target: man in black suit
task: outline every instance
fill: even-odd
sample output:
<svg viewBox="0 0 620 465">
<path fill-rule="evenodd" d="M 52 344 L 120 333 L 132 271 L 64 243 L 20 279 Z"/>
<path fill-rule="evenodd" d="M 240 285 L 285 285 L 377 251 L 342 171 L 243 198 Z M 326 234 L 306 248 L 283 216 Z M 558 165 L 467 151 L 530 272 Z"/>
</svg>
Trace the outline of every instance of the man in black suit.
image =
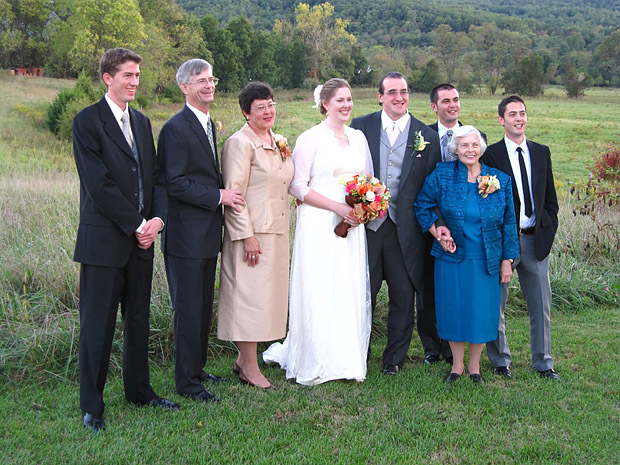
<svg viewBox="0 0 620 465">
<path fill-rule="evenodd" d="M 526 105 L 520 97 L 513 95 L 503 99 L 498 106 L 498 120 L 505 130 L 504 139 L 488 147 L 483 156 L 483 163 L 497 168 L 512 176 L 515 210 L 519 234 L 520 256 L 512 265 L 517 272 L 522 293 L 526 301 L 530 320 L 530 339 L 532 364 L 542 377 L 550 379 L 560 379 L 554 368 L 554 362 L 551 356 L 550 327 L 551 292 L 549 276 L 549 255 L 558 226 L 558 204 L 555 189 L 549 148 L 526 139 L 525 133 L 527 121 Z M 505 321 L 504 314 L 509 285 L 503 284 L 502 290 L 501 310 L 498 339 L 487 344 L 487 352 L 495 374 L 511 378 L 510 366 L 511 357 L 505 332 Z"/>
<path fill-rule="evenodd" d="M 245 203 L 240 190 L 224 190 L 218 159 L 215 126 L 209 113 L 218 79 L 213 76 L 211 64 L 201 59 L 191 59 L 180 65 L 176 75 L 177 83 L 186 97 L 186 106 L 164 124 L 159 136 L 158 145 L 160 166 L 164 175 L 168 200 L 166 227 L 163 232 L 162 245 L 174 315 L 176 356 L 175 379 L 177 392 L 194 400 L 219 402 L 219 398 L 205 389 L 203 382 L 219 383 L 221 378 L 202 371 L 206 361 L 213 303 L 216 266 L 222 238 L 222 204 L 240 209 Z"/>
<path fill-rule="evenodd" d="M 153 264 L 153 243 L 163 224 L 161 218 L 165 212 L 165 197 L 161 185 L 157 182 L 156 155 L 150 122 L 144 115 L 128 106 L 134 98 L 139 82 L 141 57 L 127 49 L 117 48 L 106 52 L 100 60 L 100 72 L 108 91 L 99 102 L 84 109 L 75 118 L 73 124 L 74 155 L 80 180 L 80 218 L 74 260 L 81 263 L 80 282 L 80 337 L 79 342 L 80 398 L 84 427 L 96 431 L 105 430 L 103 394 L 119 302 L 124 320 L 123 377 L 126 400 L 134 403 L 176 409 L 177 405 L 156 395 L 150 384 L 148 361 L 149 311 Z"/>
<path fill-rule="evenodd" d="M 386 217 L 369 222 L 366 227 L 372 303 L 374 310 L 377 295 L 384 279 L 388 283 L 389 305 L 387 334 L 388 342 L 383 354 L 383 374 L 397 374 L 402 366 L 410 344 L 414 323 L 414 295 L 416 290 L 421 291 L 426 238 L 419 227 L 414 213 L 413 204 L 427 176 L 441 159 L 438 135 L 408 112 L 409 92 L 407 81 L 401 73 L 391 72 L 382 78 L 377 96 L 383 110 L 353 119 L 351 127 L 361 130 L 366 136 L 372 156 L 375 174 L 391 191 L 391 201 Z"/>
</svg>

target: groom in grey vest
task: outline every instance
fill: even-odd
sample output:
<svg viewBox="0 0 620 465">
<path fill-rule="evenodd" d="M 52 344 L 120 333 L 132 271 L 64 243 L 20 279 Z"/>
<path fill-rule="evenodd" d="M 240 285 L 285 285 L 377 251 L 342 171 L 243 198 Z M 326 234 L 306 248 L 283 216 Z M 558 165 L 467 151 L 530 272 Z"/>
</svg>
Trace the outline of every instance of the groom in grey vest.
<svg viewBox="0 0 620 465">
<path fill-rule="evenodd" d="M 366 136 L 372 156 L 375 174 L 389 189 L 391 196 L 388 214 L 367 224 L 368 257 L 373 311 L 376 304 L 376 297 L 384 279 L 388 284 L 389 305 L 387 331 L 387 345 L 383 354 L 383 374 L 395 374 L 399 372 L 404 362 L 411 340 L 414 323 L 414 292 L 422 292 L 426 236 L 422 232 L 415 217 L 413 204 L 427 177 L 441 160 L 438 134 L 408 113 L 409 93 L 407 81 L 401 73 L 391 72 L 383 77 L 379 85 L 378 98 L 383 110 L 353 119 L 350 127 L 361 130 Z M 434 327 L 434 338 L 439 338 Z"/>
</svg>

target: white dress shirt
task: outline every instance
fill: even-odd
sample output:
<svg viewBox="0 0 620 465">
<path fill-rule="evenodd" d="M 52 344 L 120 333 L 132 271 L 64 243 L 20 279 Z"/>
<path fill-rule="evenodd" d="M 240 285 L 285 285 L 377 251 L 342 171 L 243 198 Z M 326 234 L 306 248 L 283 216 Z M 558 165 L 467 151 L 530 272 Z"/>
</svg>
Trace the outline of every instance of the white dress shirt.
<svg viewBox="0 0 620 465">
<path fill-rule="evenodd" d="M 520 203 L 520 210 L 519 214 L 520 220 L 520 228 L 527 228 L 535 226 L 535 208 L 533 200 L 534 199 L 532 191 L 532 177 L 531 160 L 525 137 L 521 144 L 517 144 L 505 136 L 504 139 L 506 146 L 509 159 L 513 173 L 515 177 L 515 183 L 517 187 Z M 528 183 L 530 191 L 530 197 L 532 200 L 532 216 L 528 218 L 525 214 L 525 206 L 519 160 L 517 148 L 521 147 L 528 178 Z"/>
</svg>

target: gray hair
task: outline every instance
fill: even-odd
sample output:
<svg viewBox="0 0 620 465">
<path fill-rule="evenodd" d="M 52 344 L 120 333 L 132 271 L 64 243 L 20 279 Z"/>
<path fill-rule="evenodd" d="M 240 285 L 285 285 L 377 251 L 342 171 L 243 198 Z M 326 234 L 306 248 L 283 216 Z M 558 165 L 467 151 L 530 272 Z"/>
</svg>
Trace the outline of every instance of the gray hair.
<svg viewBox="0 0 620 465">
<path fill-rule="evenodd" d="M 183 83 L 189 83 L 192 77 L 203 72 L 203 71 L 212 69 L 212 65 L 205 60 L 196 58 L 185 61 L 178 69 L 176 76 L 177 85 L 181 85 Z"/>
<path fill-rule="evenodd" d="M 484 153 L 487 147 L 487 144 L 479 131 L 474 126 L 470 125 L 459 126 L 454 129 L 452 138 L 447 148 L 451 153 L 456 154 L 456 150 L 458 143 L 459 139 L 470 135 L 475 133 L 478 137 L 480 145 L 480 156 Z"/>
</svg>

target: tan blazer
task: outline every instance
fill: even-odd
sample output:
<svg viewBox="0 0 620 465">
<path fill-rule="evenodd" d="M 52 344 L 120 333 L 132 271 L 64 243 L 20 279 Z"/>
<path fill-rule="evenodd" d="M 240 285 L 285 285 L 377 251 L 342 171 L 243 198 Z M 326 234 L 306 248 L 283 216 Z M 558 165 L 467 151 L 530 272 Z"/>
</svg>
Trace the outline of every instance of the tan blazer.
<svg viewBox="0 0 620 465">
<path fill-rule="evenodd" d="M 225 226 L 232 241 L 248 238 L 258 233 L 288 234 L 289 217 L 288 187 L 294 171 L 292 159 L 288 158 L 283 163 L 279 150 L 272 147 L 255 134 L 246 123 L 242 128 L 231 136 L 224 145 L 222 153 L 222 172 L 226 189 L 237 189 L 242 192 L 247 204 L 240 213 L 229 207 L 225 207 Z"/>
</svg>

